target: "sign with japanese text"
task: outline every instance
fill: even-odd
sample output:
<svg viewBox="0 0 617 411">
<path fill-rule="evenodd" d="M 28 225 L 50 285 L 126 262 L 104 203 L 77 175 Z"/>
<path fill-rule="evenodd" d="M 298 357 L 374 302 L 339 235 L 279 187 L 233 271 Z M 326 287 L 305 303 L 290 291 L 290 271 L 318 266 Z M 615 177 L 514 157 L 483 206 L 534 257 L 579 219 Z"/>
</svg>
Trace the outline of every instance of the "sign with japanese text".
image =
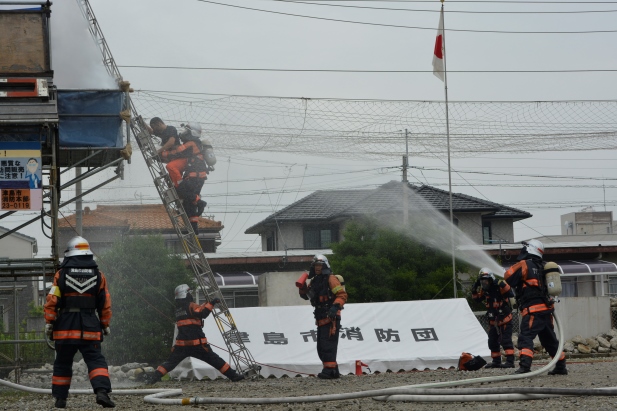
<svg viewBox="0 0 617 411">
<path fill-rule="evenodd" d="M 487 335 L 464 299 L 441 300 L 356 304 L 347 304 L 342 312 L 342 324 L 339 332 L 338 361 L 341 374 L 354 373 L 356 359 L 369 365 L 372 371 L 393 371 L 456 366 L 462 352 L 491 357 L 487 345 Z M 260 307 L 230 309 L 240 331 L 239 336 L 256 361 L 270 366 L 262 366 L 262 376 L 293 375 L 303 373 L 316 374 L 321 371 L 322 366 L 316 351 L 317 332 L 311 306 L 289 306 L 285 307 Z M 199 360 L 179 364 L 170 376 L 216 377 L 218 372 Z M 214 321 L 209 316 L 205 323 L 204 331 L 215 352 L 225 358 L 226 354 L 222 349 L 226 346 Z"/>
<path fill-rule="evenodd" d="M 40 210 L 42 206 L 42 186 L 41 153 L 40 142 L 0 142 L 0 210 Z"/>
</svg>

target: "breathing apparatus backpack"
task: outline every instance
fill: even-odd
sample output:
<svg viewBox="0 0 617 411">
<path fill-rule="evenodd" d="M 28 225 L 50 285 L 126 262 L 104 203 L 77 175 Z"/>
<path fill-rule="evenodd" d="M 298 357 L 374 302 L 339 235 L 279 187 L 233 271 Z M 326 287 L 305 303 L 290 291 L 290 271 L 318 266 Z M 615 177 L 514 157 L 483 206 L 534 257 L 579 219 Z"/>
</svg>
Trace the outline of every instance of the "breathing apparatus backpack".
<svg viewBox="0 0 617 411">
<path fill-rule="evenodd" d="M 474 371 L 480 369 L 485 366 L 487 362 L 480 356 L 475 356 L 467 352 L 463 352 L 460 357 L 457 369 L 460 371 Z"/>
<path fill-rule="evenodd" d="M 552 262 L 547 262 L 544 266 L 543 275 L 544 273 L 544 283 L 546 290 L 547 294 L 552 297 L 560 296 L 562 288 L 560 277 L 561 272 L 559 267 L 556 263 Z"/>
<path fill-rule="evenodd" d="M 206 163 L 212 172 L 214 169 L 214 165 L 216 164 L 217 160 L 213 150 L 213 147 L 208 139 L 202 137 L 201 142 L 203 148 L 204 158 L 204 159 Z"/>
</svg>

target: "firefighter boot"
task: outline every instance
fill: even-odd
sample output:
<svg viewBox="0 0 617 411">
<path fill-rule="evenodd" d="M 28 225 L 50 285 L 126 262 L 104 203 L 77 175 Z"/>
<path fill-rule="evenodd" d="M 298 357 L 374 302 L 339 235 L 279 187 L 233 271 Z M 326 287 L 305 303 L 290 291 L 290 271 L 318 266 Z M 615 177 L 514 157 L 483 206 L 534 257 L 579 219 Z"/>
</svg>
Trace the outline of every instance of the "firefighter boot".
<svg viewBox="0 0 617 411">
<path fill-rule="evenodd" d="M 564 358 L 563 360 L 559 360 L 556 364 L 556 365 L 552 370 L 548 372 L 548 375 L 567 375 L 568 373 L 567 369 L 566 368 L 566 361 Z"/>
<path fill-rule="evenodd" d="M 515 374 L 529 373 L 531 371 L 530 369 L 532 361 L 532 357 L 526 356 L 521 356 L 520 359 L 519 363 L 520 367 L 515 371 Z"/>
<path fill-rule="evenodd" d="M 54 407 L 57 408 L 66 408 L 67 403 L 66 399 L 62 398 L 56 398 L 55 404 Z"/>
<path fill-rule="evenodd" d="M 244 375 L 243 375 L 239 373 L 235 370 L 231 368 L 230 368 L 223 374 L 232 382 L 237 382 L 245 379 Z"/>
<path fill-rule="evenodd" d="M 491 363 L 486 364 L 484 368 L 488 369 L 495 368 L 501 368 L 501 356 L 499 357 L 495 357 L 493 358 Z"/>
<path fill-rule="evenodd" d="M 199 233 L 198 222 L 190 222 L 191 226 L 192 227 L 195 234 L 198 235 Z"/>
<path fill-rule="evenodd" d="M 502 364 L 501 363 L 501 368 L 514 368 L 514 355 L 507 355 L 506 358 L 506 362 Z"/>
<path fill-rule="evenodd" d="M 197 203 L 197 216 L 201 216 L 207 204 L 208 203 L 200 199 Z"/>
<path fill-rule="evenodd" d="M 96 390 L 96 403 L 100 405 L 104 408 L 114 408 L 115 404 L 109 397 L 106 390 L 101 388 Z"/>
<path fill-rule="evenodd" d="M 160 371 L 156 370 L 155 372 L 151 373 L 144 373 L 144 382 L 149 385 L 152 385 L 160 381 L 163 375 Z"/>
<path fill-rule="evenodd" d="M 317 377 L 321 379 L 336 379 L 340 378 L 340 372 L 338 371 L 338 367 L 334 368 L 326 368 L 322 369 L 322 372 L 318 373 Z"/>
</svg>

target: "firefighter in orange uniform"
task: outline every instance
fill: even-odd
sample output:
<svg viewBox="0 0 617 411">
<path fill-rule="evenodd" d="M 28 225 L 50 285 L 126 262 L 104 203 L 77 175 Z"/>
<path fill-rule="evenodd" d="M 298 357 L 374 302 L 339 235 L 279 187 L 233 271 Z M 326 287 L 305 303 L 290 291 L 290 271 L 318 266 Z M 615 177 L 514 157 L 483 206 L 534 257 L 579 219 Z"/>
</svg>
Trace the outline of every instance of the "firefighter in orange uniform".
<svg viewBox="0 0 617 411">
<path fill-rule="evenodd" d="M 479 276 L 472 289 L 473 291 L 472 298 L 476 301 L 484 303 L 487 309 L 487 316 L 489 320 L 488 346 L 491 351 L 492 363 L 487 364 L 484 368 L 514 368 L 514 350 L 512 338 L 512 309 L 509 299 L 514 295 L 509 285 L 503 280 L 497 281 L 493 272 L 488 268 L 482 268 L 479 273 Z M 506 362 L 502 365 L 501 360 L 500 344 L 503 347 L 506 355 Z"/>
<path fill-rule="evenodd" d="M 161 139 L 161 146 L 156 152 L 161 155 L 163 162 L 167 163 L 166 168 L 175 187 L 177 187 L 182 178 L 182 173 L 186 166 L 187 160 L 186 158 L 164 159 L 162 154 L 170 150 L 177 149 L 180 145 L 180 141 L 177 130 L 176 128 L 165 124 L 161 118 L 157 117 L 153 117 L 150 121 L 150 126 L 146 125 L 148 131 Z"/>
<path fill-rule="evenodd" d="M 112 390 L 106 361 L 101 352 L 101 344 L 104 335 L 110 335 L 109 326 L 112 314 L 110 297 L 105 276 L 98 268 L 87 240 L 81 237 L 75 237 L 69 241 L 60 269 L 56 274 L 44 307 L 46 324 L 45 329 L 46 334 L 55 341 L 56 357 L 54 363 L 52 379 L 52 394 L 55 399 L 55 408 L 66 408 L 66 401 L 71 383 L 73 359 L 76 352 L 80 351 L 88 368 L 90 382 L 96 395 L 96 403 L 106 408 L 116 407 L 108 395 Z"/>
<path fill-rule="evenodd" d="M 317 376 L 322 379 L 335 379 L 341 377 L 336 360 L 339 337 L 339 331 L 341 327 L 341 311 L 348 297 L 344 287 L 336 276 L 332 274 L 328 259 L 323 255 L 315 255 L 309 274 L 310 284 L 302 286 L 299 291 L 300 297 L 306 300 L 310 300 L 311 304 L 314 308 L 314 314 L 317 327 L 317 353 L 323 364 L 323 369 Z"/>
<path fill-rule="evenodd" d="M 183 144 L 170 150 L 161 153 L 161 158 L 165 161 L 175 161 L 183 158 L 186 162 L 183 171 L 182 180 L 176 186 L 177 193 L 183 201 L 183 206 L 195 234 L 199 234 L 198 222 L 207 204 L 206 202 L 201 199 L 201 191 L 210 169 L 206 163 L 205 158 L 205 149 L 204 145 L 200 139 L 201 133 L 201 126 L 197 123 L 190 122 L 184 126 L 184 130 L 180 135 Z"/>
<path fill-rule="evenodd" d="M 245 379 L 244 375 L 238 373 L 226 362 L 214 352 L 208 343 L 203 330 L 203 319 L 209 316 L 213 309 L 214 305 L 220 302 L 217 297 L 210 302 L 199 305 L 194 302 L 190 288 L 186 283 L 176 287 L 175 292 L 176 309 L 175 314 L 178 332 L 171 356 L 161 365 L 156 369 L 155 373 L 146 379 L 148 383 L 156 383 L 163 376 L 173 369 L 184 359 L 190 356 L 206 362 L 233 382 Z"/>
<path fill-rule="evenodd" d="M 559 359 L 554 369 L 550 371 L 549 375 L 567 375 L 565 353 L 557 353 L 559 342 L 554 331 L 553 322 L 554 301 L 549 297 L 544 278 L 544 265 L 543 261 L 544 247 L 540 241 L 534 239 L 523 243 L 524 247 L 518 257 L 518 262 L 508 269 L 504 275 L 506 281 L 515 291 L 522 318 L 518 340 L 518 346 L 520 353 L 520 368 L 514 373 L 529 373 L 534 354 L 533 347 L 533 339 L 538 336 L 542 345 L 552 358 L 559 354 Z"/>
</svg>

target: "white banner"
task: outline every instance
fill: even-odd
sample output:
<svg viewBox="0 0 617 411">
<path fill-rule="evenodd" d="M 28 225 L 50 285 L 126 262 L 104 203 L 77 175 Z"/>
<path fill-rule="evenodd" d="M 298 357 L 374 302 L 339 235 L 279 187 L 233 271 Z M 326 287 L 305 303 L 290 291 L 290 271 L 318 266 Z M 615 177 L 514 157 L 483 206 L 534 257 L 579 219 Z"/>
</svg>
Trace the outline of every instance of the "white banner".
<svg viewBox="0 0 617 411">
<path fill-rule="evenodd" d="M 485 357 L 491 357 L 487 344 L 487 335 L 475 317 L 465 299 L 436 300 L 377 303 L 347 304 L 343 311 L 337 360 L 341 374 L 355 373 L 355 360 L 360 360 L 369 366 L 372 372 L 445 368 L 456 366 L 462 351 Z M 239 308 L 230 310 L 247 348 L 262 367 L 261 374 L 266 377 L 271 375 L 319 374 L 323 366 L 316 352 L 316 328 L 311 306 Z M 200 360 L 186 359 L 169 374 L 174 378 L 216 378 L 221 374 Z M 206 321 L 204 331 L 215 352 L 234 366 L 227 353 L 223 350 L 226 346 L 211 315 Z"/>
</svg>

